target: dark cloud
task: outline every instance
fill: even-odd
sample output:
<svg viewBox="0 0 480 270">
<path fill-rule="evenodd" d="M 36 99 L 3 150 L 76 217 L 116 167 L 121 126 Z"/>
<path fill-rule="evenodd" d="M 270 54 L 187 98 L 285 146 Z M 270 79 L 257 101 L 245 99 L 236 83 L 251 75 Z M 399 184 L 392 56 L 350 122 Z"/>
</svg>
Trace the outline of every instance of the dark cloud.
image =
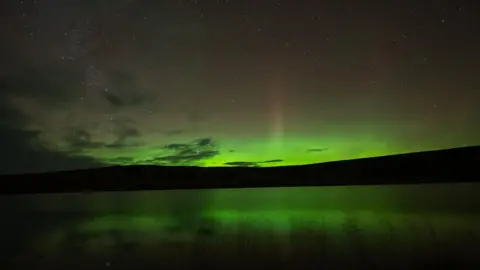
<svg viewBox="0 0 480 270">
<path fill-rule="evenodd" d="M 134 137 L 139 137 L 140 135 L 140 133 L 138 129 L 133 127 L 122 127 L 117 133 L 119 137 L 119 140 L 122 141 L 126 140 L 127 138 Z"/>
<path fill-rule="evenodd" d="M 143 162 L 151 164 L 164 165 L 174 165 L 193 166 L 198 165 L 198 163 L 204 160 L 212 158 L 220 154 L 218 148 L 214 143 L 213 139 L 209 138 L 201 138 L 188 143 L 175 143 L 169 144 L 163 147 L 164 149 L 173 151 L 173 154 L 165 156 L 156 157 Z"/>
<path fill-rule="evenodd" d="M 25 66 L 20 69 L 5 72 L 0 79 L 0 125 L 7 126 L 15 130 L 23 130 L 30 120 L 28 117 L 11 103 L 11 98 L 15 97 L 30 98 L 44 105 L 56 108 L 60 108 L 68 106 L 75 96 L 75 89 L 80 89 L 81 83 L 81 76 L 78 76 L 79 72 L 71 69 L 68 71 L 60 69 L 51 69 L 47 68 L 40 70 L 33 67 Z"/>
<path fill-rule="evenodd" d="M 50 151 L 42 146 L 38 139 L 39 131 L 24 131 L 15 129 L 4 125 L 0 125 L 0 148 L 3 153 L 0 163 L 0 174 L 8 174 L 31 173 L 52 171 L 65 170 L 70 170 L 82 168 L 100 167 L 105 165 L 90 158 L 84 157 L 75 157 L 68 155 L 71 153 L 54 152 Z"/>
<path fill-rule="evenodd" d="M 110 90 L 106 91 L 104 91 L 103 94 L 104 98 L 108 101 L 110 105 L 117 108 L 122 107 L 139 105 L 140 104 L 144 101 L 144 99 L 138 95 L 123 95 L 115 94 Z"/>
<path fill-rule="evenodd" d="M 130 138 L 136 138 L 142 136 L 137 128 L 125 125 L 125 124 L 121 122 L 116 124 L 116 128 L 112 131 L 116 134 L 117 138 L 113 143 L 109 143 L 101 142 L 93 140 L 90 132 L 86 130 L 82 129 L 75 128 L 70 131 L 64 139 L 70 145 L 71 151 L 80 152 L 84 150 L 102 148 L 104 147 L 109 148 L 121 148 L 141 145 L 137 143 L 129 143 L 128 140 Z"/>
<path fill-rule="evenodd" d="M 121 107 L 125 106 L 125 104 L 123 100 L 117 96 L 107 91 L 105 91 L 104 90 L 103 95 L 105 98 L 112 106 L 117 107 Z"/>
<path fill-rule="evenodd" d="M 0 125 L 15 126 L 20 126 L 24 124 L 27 120 L 26 116 L 25 115 L 14 108 L 9 104 L 7 100 L 3 99 L 0 94 Z"/>
<path fill-rule="evenodd" d="M 0 124 L 10 126 L 20 127 L 27 121 L 27 117 L 23 113 L 18 110 L 11 104 L 9 99 L 13 89 L 11 87 L 10 83 L 7 78 L 2 78 L 0 81 Z"/>
<path fill-rule="evenodd" d="M 238 167 L 259 167 L 259 164 L 256 162 L 240 161 L 236 161 L 234 162 L 229 162 L 223 163 L 226 165 Z"/>
<path fill-rule="evenodd" d="M 173 143 L 174 144 L 169 144 L 164 147 L 165 149 L 169 149 L 174 150 L 181 151 L 189 149 L 192 146 L 189 144 Z"/>
<path fill-rule="evenodd" d="M 276 159 L 272 160 L 269 160 L 261 162 L 262 163 L 272 163 L 283 162 L 283 160 L 281 159 Z"/>
<path fill-rule="evenodd" d="M 108 145 L 108 147 L 120 148 L 123 147 L 135 145 L 137 146 L 140 144 L 132 144 L 127 141 L 131 138 L 137 138 L 141 136 L 141 135 L 140 131 L 136 128 L 128 125 L 127 123 L 123 122 L 117 122 L 116 127 L 114 131 L 117 136 L 117 140 L 112 144 Z"/>
<path fill-rule="evenodd" d="M 323 152 L 329 150 L 326 148 L 311 148 L 306 151 L 310 152 Z"/>
<path fill-rule="evenodd" d="M 274 160 L 270 160 L 257 162 L 247 161 L 241 161 L 227 162 L 223 164 L 225 165 L 237 167 L 259 167 L 263 164 L 268 163 L 279 163 L 284 161 L 280 159 L 276 159 Z"/>
<path fill-rule="evenodd" d="M 219 154 L 219 152 L 215 150 L 205 151 L 198 152 L 184 151 L 178 154 L 161 157 L 155 158 L 151 160 L 161 165 L 194 165 L 193 163 L 206 159 L 211 158 Z"/>
<path fill-rule="evenodd" d="M 111 73 L 110 76 L 111 79 L 115 85 L 121 88 L 124 88 L 131 89 L 132 86 L 134 86 L 134 81 L 133 77 L 129 74 L 124 72 L 117 71 Z"/>
<path fill-rule="evenodd" d="M 72 150 L 73 151 L 77 151 L 87 149 L 92 149 L 99 148 L 104 146 L 104 143 L 100 142 L 96 142 L 92 140 L 91 135 L 88 131 L 80 129 L 74 129 L 70 132 L 69 132 L 65 138 L 65 140 L 70 146 Z"/>
<path fill-rule="evenodd" d="M 201 147 L 206 146 L 213 145 L 213 142 L 211 138 L 204 138 L 197 140 L 195 143 L 199 146 Z"/>
<path fill-rule="evenodd" d="M 138 84 L 134 77 L 126 73 L 117 71 L 108 75 L 109 87 L 108 85 L 107 91 L 104 91 L 103 95 L 106 100 L 114 107 L 118 107 L 133 106 L 142 104 L 146 99 L 141 93 L 145 92 L 140 89 Z"/>
<path fill-rule="evenodd" d="M 2 79 L 1 85 L 2 89 L 0 96 L 3 98 L 13 95 L 32 98 L 47 104 L 57 106 L 65 106 L 70 101 L 77 97 L 75 91 L 82 89 L 82 81 L 84 78 L 84 72 L 80 69 L 75 68 L 75 66 L 70 66 L 68 70 L 60 67 L 52 68 L 47 67 L 40 69 L 32 67 L 26 67 L 6 75 Z"/>
<path fill-rule="evenodd" d="M 71 152 L 53 152 L 43 147 L 38 138 L 39 131 L 23 130 L 29 119 L 9 102 L 13 95 L 33 98 L 38 101 L 50 106 L 59 107 L 69 103 L 71 94 L 66 91 L 68 84 L 72 87 L 73 83 L 68 81 L 73 77 L 60 71 L 56 76 L 53 72 L 41 71 L 31 68 L 26 68 L 23 73 L 14 74 L 10 73 L 0 79 L 0 148 L 4 153 L 0 162 L 0 174 L 30 173 L 96 167 L 104 165 L 90 158 L 82 157 L 72 157 Z M 73 130 L 67 137 L 68 141 L 72 146 L 72 150 L 98 147 L 102 144 L 93 142 L 89 133 L 83 130 Z"/>
</svg>

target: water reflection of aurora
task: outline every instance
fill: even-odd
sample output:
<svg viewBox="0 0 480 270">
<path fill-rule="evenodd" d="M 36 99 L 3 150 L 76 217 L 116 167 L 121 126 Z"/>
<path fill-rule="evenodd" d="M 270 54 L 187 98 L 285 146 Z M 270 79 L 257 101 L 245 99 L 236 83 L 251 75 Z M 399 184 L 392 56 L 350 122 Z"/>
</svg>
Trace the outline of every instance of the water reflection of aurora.
<svg viewBox="0 0 480 270">
<path fill-rule="evenodd" d="M 188 234 L 194 238 L 199 229 L 211 230 L 212 235 L 235 234 L 247 228 L 251 231 L 265 231 L 272 230 L 280 234 L 291 234 L 299 228 L 307 228 L 324 231 L 334 235 L 340 235 L 348 222 L 354 222 L 363 232 L 378 235 L 387 235 L 389 230 L 395 228 L 405 233 L 414 226 L 428 230 L 429 225 L 444 229 L 447 236 L 453 231 L 472 232 L 476 230 L 474 225 L 479 219 L 480 203 L 475 199 L 480 191 L 480 184 L 438 184 L 434 185 L 314 187 L 237 189 L 199 190 L 185 190 L 76 194 L 39 195 L 12 197 L 18 213 L 25 211 L 28 220 L 28 213 L 36 212 L 40 218 L 52 219 L 45 231 L 39 234 L 43 248 L 47 246 L 53 249 L 73 232 L 84 235 L 107 235 L 114 230 L 132 241 L 147 242 L 175 236 L 179 229 L 182 235 Z"/>
</svg>

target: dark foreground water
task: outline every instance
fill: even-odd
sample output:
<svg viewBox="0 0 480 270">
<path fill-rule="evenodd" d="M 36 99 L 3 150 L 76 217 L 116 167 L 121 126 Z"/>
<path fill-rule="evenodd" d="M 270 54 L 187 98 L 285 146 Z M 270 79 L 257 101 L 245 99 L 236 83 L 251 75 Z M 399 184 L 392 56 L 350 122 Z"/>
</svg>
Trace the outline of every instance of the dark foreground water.
<svg viewBox="0 0 480 270">
<path fill-rule="evenodd" d="M 440 185 L 272 188 L 132 192 L 9 196 L 0 198 L 0 209 L 2 213 L 0 236 L 0 269 L 238 269 L 480 269 L 480 184 L 442 184 Z"/>
</svg>

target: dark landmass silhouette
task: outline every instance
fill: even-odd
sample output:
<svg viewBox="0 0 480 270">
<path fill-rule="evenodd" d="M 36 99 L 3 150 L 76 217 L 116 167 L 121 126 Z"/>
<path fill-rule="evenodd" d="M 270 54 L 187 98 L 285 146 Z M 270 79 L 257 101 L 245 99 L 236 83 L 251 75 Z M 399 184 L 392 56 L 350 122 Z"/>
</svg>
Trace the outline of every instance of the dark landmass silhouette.
<svg viewBox="0 0 480 270">
<path fill-rule="evenodd" d="M 22 175 L 5 175 L 0 177 L 0 194 L 57 193 L 72 192 L 147 190 L 190 189 L 270 187 L 313 186 L 361 185 L 408 184 L 445 183 L 474 182 L 480 181 L 478 166 L 480 159 L 480 146 L 441 150 L 361 159 L 296 166 L 266 167 L 239 166 L 210 168 L 204 167 L 128 166 L 118 166 L 81 170 Z"/>
</svg>

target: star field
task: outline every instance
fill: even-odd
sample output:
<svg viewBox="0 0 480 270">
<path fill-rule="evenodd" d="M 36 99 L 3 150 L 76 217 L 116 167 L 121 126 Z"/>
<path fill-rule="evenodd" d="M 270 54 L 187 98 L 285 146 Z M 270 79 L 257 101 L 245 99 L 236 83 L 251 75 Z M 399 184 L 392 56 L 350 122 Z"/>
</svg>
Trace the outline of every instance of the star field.
<svg viewBox="0 0 480 270">
<path fill-rule="evenodd" d="M 25 1 L 9 0 L 4 4 L 1 27 L 3 56 L 0 101 L 1 142 L 4 152 L 0 173 L 17 173 L 123 164 L 187 165 L 198 166 L 274 166 L 312 163 L 474 145 L 480 143 L 480 81 L 480 37 L 479 5 L 472 1 L 295 1 L 281 0 L 169 1 L 125 0 L 113 1 L 47 0 Z"/>
</svg>

